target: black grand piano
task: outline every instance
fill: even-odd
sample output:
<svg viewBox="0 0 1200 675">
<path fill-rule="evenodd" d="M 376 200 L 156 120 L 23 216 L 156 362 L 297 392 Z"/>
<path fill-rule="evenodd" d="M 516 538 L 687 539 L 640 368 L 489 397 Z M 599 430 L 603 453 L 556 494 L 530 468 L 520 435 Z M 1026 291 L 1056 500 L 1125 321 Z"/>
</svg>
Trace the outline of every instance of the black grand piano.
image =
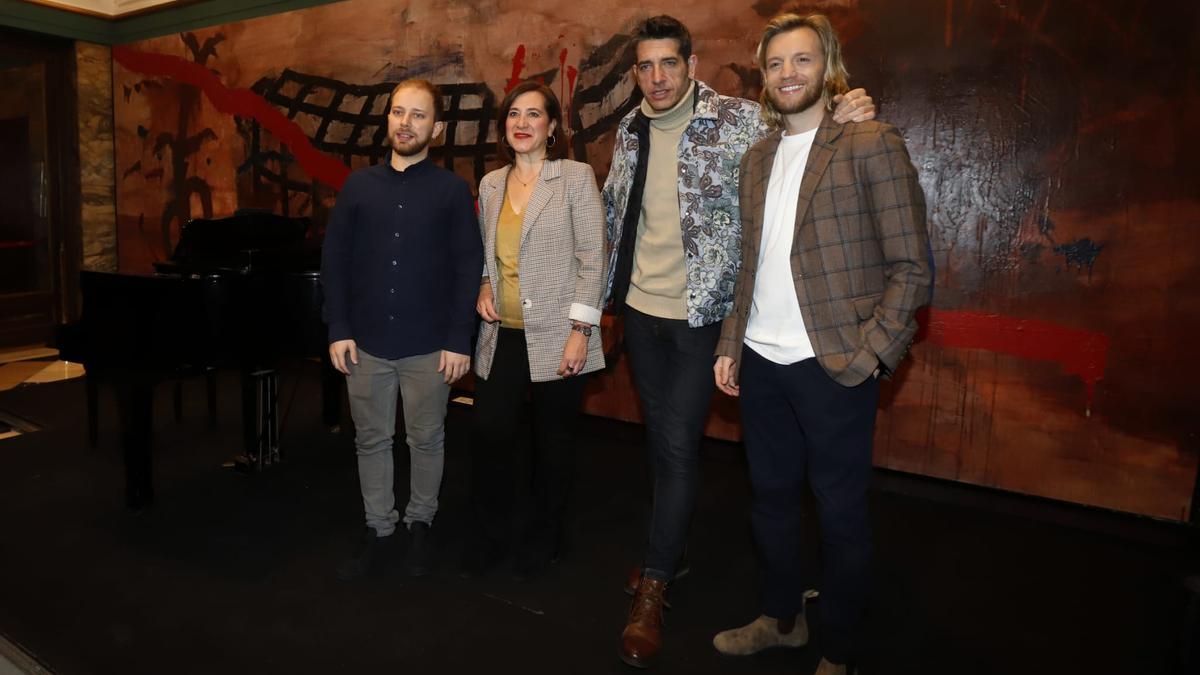
<svg viewBox="0 0 1200 675">
<path fill-rule="evenodd" d="M 340 381 L 328 360 L 326 331 L 321 321 L 320 247 L 308 234 L 310 220 L 259 212 L 240 212 L 231 218 L 191 220 L 182 227 L 178 245 L 168 261 L 156 263 L 154 275 L 81 272 L 82 316 L 78 323 L 65 327 L 59 339 L 60 358 L 83 363 L 87 372 L 89 435 L 95 445 L 98 386 L 104 382 L 115 389 L 124 453 L 127 505 L 137 510 L 153 502 L 150 444 L 153 388 L 159 382 L 202 373 L 208 377 L 210 423 L 214 414 L 214 371 L 220 367 L 241 371 L 244 450 L 239 461 L 258 468 L 279 461 L 276 367 L 287 357 L 321 357 L 323 362 L 324 419 L 329 427 L 336 426 L 340 413 Z M 181 404 L 176 389 L 176 415 Z"/>
</svg>

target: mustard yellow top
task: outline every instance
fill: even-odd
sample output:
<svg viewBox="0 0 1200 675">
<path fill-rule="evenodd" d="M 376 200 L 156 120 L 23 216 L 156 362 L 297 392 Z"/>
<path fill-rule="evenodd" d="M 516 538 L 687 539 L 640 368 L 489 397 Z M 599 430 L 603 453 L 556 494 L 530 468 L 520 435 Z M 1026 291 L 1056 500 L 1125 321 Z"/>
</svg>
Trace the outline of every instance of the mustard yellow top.
<svg viewBox="0 0 1200 675">
<path fill-rule="evenodd" d="M 520 329 L 524 328 L 518 272 L 519 266 L 520 238 L 524 215 L 515 213 L 506 195 L 505 196 L 498 221 L 495 247 L 500 279 L 498 297 L 499 305 L 498 309 L 502 327 Z"/>
</svg>

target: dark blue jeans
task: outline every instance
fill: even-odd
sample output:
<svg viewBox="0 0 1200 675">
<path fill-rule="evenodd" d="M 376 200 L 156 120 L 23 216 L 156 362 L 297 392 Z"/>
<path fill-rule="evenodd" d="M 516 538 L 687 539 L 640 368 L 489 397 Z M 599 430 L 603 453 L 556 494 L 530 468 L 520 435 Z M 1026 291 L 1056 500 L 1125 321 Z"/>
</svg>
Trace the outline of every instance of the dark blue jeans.
<svg viewBox="0 0 1200 675">
<path fill-rule="evenodd" d="M 781 620 L 801 613 L 805 588 L 820 587 L 824 656 L 835 664 L 852 660 L 869 593 L 872 546 L 867 496 L 872 471 L 871 452 L 879 384 L 873 377 L 854 387 L 845 387 L 832 380 L 814 358 L 788 365 L 776 365 L 744 346 L 739 374 L 741 415 L 753 489 L 752 524 L 762 557 L 762 613 Z M 819 585 L 806 581 L 802 568 L 801 511 L 803 485 L 806 479 L 815 497 L 819 522 L 823 574 Z"/>
<path fill-rule="evenodd" d="M 644 562 L 645 575 L 665 581 L 673 578 L 676 566 L 685 546 L 687 532 L 696 501 L 699 445 L 715 386 L 713 373 L 714 353 L 720 331 L 720 323 L 692 329 L 686 321 L 658 318 L 627 307 L 624 334 L 634 380 L 641 402 L 646 432 L 648 456 L 654 483 L 647 552 Z"/>
</svg>

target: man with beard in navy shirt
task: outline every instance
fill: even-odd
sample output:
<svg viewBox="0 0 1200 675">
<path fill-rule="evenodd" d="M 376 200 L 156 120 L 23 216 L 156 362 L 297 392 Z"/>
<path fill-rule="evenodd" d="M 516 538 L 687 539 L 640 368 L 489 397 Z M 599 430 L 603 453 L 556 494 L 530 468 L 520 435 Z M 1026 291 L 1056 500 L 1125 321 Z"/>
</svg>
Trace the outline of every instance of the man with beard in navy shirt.
<svg viewBox="0 0 1200 675">
<path fill-rule="evenodd" d="M 469 370 L 476 297 L 482 265 L 482 247 L 470 189 L 465 181 L 428 159 L 428 143 L 445 129 L 438 116 L 443 98 L 436 86 L 424 80 L 409 79 L 396 86 L 389 100 L 387 133 L 391 151 L 388 162 L 355 171 L 343 185 L 327 228 L 322 259 L 322 280 L 325 294 L 324 319 L 328 326 L 332 363 L 347 379 L 366 525 L 365 535 L 355 554 L 337 568 L 338 579 L 349 580 L 364 576 L 390 547 L 397 523 L 403 521 L 409 536 L 406 572 L 416 577 L 431 571 L 429 531 L 436 512 L 443 469 L 444 422 L 450 385 Z M 411 472 L 409 501 L 402 517 L 396 509 L 393 488 L 393 442 L 398 394 L 402 401 Z"/>
</svg>

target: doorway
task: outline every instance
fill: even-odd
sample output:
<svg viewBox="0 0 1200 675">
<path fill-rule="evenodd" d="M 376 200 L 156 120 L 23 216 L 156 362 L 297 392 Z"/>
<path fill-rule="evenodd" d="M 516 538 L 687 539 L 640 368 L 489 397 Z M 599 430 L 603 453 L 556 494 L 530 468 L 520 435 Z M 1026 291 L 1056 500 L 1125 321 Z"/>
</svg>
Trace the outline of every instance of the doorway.
<svg viewBox="0 0 1200 675">
<path fill-rule="evenodd" d="M 79 177 L 74 80 L 74 45 L 70 40 L 0 28 L 0 121 L 0 242 L 0 348 L 52 341 L 57 325 L 75 319 L 77 279 L 81 256 Z"/>
</svg>

